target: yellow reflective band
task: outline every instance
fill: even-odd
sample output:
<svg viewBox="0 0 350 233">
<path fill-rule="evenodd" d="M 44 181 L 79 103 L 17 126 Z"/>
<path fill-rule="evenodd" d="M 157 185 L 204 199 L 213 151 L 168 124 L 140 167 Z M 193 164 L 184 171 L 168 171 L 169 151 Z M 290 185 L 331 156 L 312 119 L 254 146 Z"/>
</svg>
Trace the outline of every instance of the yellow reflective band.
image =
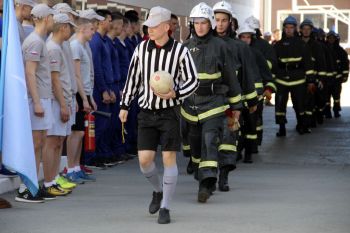
<svg viewBox="0 0 350 233">
<path fill-rule="evenodd" d="M 277 76 L 274 74 L 272 74 L 272 77 L 275 78 Z"/>
<path fill-rule="evenodd" d="M 183 150 L 187 150 L 185 151 L 190 150 L 190 145 L 183 145 Z"/>
<path fill-rule="evenodd" d="M 231 97 L 229 99 L 229 103 L 234 104 L 239 103 L 241 101 L 242 97 L 241 95 L 237 95 L 239 96 Z"/>
<path fill-rule="evenodd" d="M 311 57 L 312 62 L 313 61 L 315 61 L 317 60 L 313 57 Z"/>
<path fill-rule="evenodd" d="M 216 161 L 203 161 L 199 163 L 199 168 L 208 167 L 213 167 L 217 168 L 218 166 L 218 162 Z"/>
<path fill-rule="evenodd" d="M 186 119 L 193 122 L 198 122 L 199 120 L 197 116 L 193 116 L 189 114 L 186 112 L 185 111 L 182 107 L 181 109 L 181 115 Z"/>
<path fill-rule="evenodd" d="M 201 120 L 217 114 L 225 112 L 229 107 L 228 105 L 224 106 L 223 106 L 215 108 L 205 112 L 198 115 L 198 119 Z"/>
<path fill-rule="evenodd" d="M 272 69 L 272 63 L 268 60 L 267 59 L 267 64 L 270 70 Z"/>
<path fill-rule="evenodd" d="M 306 113 L 305 111 L 306 115 L 312 115 L 314 113 L 310 111 L 306 111 Z"/>
<path fill-rule="evenodd" d="M 257 126 L 256 129 L 258 131 L 262 131 L 263 130 L 263 126 Z"/>
<path fill-rule="evenodd" d="M 239 72 L 238 70 L 237 70 L 235 71 L 236 75 L 237 77 Z"/>
<path fill-rule="evenodd" d="M 284 63 L 291 62 L 297 62 L 302 60 L 302 57 L 297 57 L 293 58 L 283 58 L 279 60 L 282 60 L 280 61 Z"/>
<path fill-rule="evenodd" d="M 255 83 L 255 88 L 263 88 L 263 86 L 264 88 L 263 83 Z"/>
<path fill-rule="evenodd" d="M 307 72 L 306 70 L 306 75 L 314 74 L 316 72 L 313 70 L 308 70 Z"/>
<path fill-rule="evenodd" d="M 333 76 L 333 74 L 334 73 L 331 72 L 327 73 L 327 76 Z"/>
<path fill-rule="evenodd" d="M 322 76 L 323 75 L 327 75 L 327 73 L 325 72 L 318 72 L 318 75 Z"/>
<path fill-rule="evenodd" d="M 218 149 L 220 151 L 224 150 L 227 151 L 232 151 L 236 152 L 237 150 L 236 146 L 235 145 L 225 144 L 221 144 Z"/>
<path fill-rule="evenodd" d="M 257 135 L 255 134 L 251 135 L 247 134 L 246 137 L 248 139 L 254 140 L 257 139 Z"/>
<path fill-rule="evenodd" d="M 340 103 L 340 100 L 334 100 L 335 103 Z"/>
<path fill-rule="evenodd" d="M 285 116 L 287 114 L 284 112 L 276 112 L 275 115 L 278 116 Z"/>
<path fill-rule="evenodd" d="M 336 60 L 337 63 L 340 63 L 340 60 Z"/>
<path fill-rule="evenodd" d="M 195 163 L 199 164 L 201 160 L 200 158 L 198 159 L 192 156 L 191 159 L 192 162 Z"/>
<path fill-rule="evenodd" d="M 338 74 L 337 76 L 336 74 L 336 78 L 341 78 L 342 76 L 342 74 Z"/>
<path fill-rule="evenodd" d="M 274 91 L 277 91 L 277 88 L 275 84 L 271 82 L 269 82 L 265 85 L 272 88 L 273 88 Z"/>
<path fill-rule="evenodd" d="M 300 112 L 299 115 L 305 115 L 305 112 Z"/>
<path fill-rule="evenodd" d="M 334 70 L 333 75 L 336 75 L 338 73 L 335 71 Z"/>
<path fill-rule="evenodd" d="M 261 95 L 259 95 L 258 98 L 259 101 L 263 100 L 265 98 Z"/>
<path fill-rule="evenodd" d="M 348 74 L 350 72 L 348 70 L 344 70 L 343 73 L 344 74 Z"/>
<path fill-rule="evenodd" d="M 244 94 L 244 99 L 247 100 L 249 100 L 257 97 L 257 92 L 255 91 L 249 94 L 245 95 Z"/>
<path fill-rule="evenodd" d="M 207 74 L 209 73 L 198 73 L 198 79 L 201 80 L 212 80 L 217 79 L 221 77 L 221 73 Z"/>
<path fill-rule="evenodd" d="M 283 80 L 277 79 L 276 78 L 276 82 L 282 85 L 287 86 L 293 86 L 302 84 L 306 82 L 306 80 L 305 79 L 294 81 L 288 82 Z"/>
</svg>

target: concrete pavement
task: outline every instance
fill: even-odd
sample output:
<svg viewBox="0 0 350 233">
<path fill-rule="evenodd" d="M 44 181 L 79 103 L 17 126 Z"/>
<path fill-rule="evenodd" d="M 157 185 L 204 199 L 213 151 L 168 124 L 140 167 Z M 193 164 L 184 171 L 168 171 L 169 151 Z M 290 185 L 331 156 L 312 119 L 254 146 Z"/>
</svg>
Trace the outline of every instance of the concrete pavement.
<svg viewBox="0 0 350 233">
<path fill-rule="evenodd" d="M 273 122 L 273 108 L 265 108 L 266 131 L 263 146 L 253 165 L 239 164 L 238 169 L 230 175 L 231 192 L 225 193 L 218 192 L 205 204 L 196 203 L 197 186 L 192 177 L 185 174 L 186 161 L 179 155 L 180 174 L 177 191 L 173 201 L 171 215 L 173 222 L 166 226 L 156 224 L 157 215 L 151 216 L 147 212 L 152 190 L 139 171 L 137 161 L 132 161 L 104 171 L 96 170 L 97 182 L 79 186 L 70 196 L 42 204 L 24 204 L 14 202 L 14 192 L 1 195 L 12 202 L 14 208 L 0 211 L 0 233 L 130 233 L 156 233 L 160 232 L 173 233 L 207 233 L 230 233 L 234 232 L 251 233 L 259 232 L 286 233 L 349 233 L 350 221 L 350 108 L 345 108 L 341 119 L 328 120 L 325 125 L 314 130 L 312 134 L 300 136 L 295 133 L 293 114 L 288 114 L 290 120 L 286 139 L 275 138 L 276 127 Z"/>
</svg>

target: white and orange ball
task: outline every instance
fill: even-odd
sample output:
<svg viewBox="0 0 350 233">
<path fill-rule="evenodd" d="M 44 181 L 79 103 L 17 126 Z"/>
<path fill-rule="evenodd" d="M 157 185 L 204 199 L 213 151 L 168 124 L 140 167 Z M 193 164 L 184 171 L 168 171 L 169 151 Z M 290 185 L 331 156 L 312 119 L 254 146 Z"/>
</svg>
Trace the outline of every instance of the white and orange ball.
<svg viewBox="0 0 350 233">
<path fill-rule="evenodd" d="M 173 78 L 171 74 L 165 71 L 158 71 L 154 73 L 153 73 L 150 78 L 150 85 L 156 93 L 165 94 L 169 92 L 170 89 L 173 89 L 174 83 L 174 82 Z"/>
</svg>

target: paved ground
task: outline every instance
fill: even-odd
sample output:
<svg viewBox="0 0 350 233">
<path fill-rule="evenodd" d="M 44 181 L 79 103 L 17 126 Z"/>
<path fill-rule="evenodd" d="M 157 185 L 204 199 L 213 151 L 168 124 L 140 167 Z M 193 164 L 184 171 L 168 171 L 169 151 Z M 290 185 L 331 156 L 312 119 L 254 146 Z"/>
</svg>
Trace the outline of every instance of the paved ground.
<svg viewBox="0 0 350 233">
<path fill-rule="evenodd" d="M 97 182 L 80 186 L 68 197 L 43 204 L 24 204 L 12 202 L 14 208 L 7 210 L 0 210 L 0 233 L 81 233 L 129 233 L 138 232 L 155 233 L 161 232 L 174 233 L 230 232 L 255 233 L 273 232 L 282 233 L 349 233 L 350 223 L 350 108 L 345 108 L 341 119 L 333 119 L 326 122 L 324 126 L 316 128 L 311 135 L 299 136 L 295 134 L 293 115 L 289 115 L 290 119 L 287 138 L 278 140 L 275 136 L 276 127 L 273 123 L 273 108 L 267 108 L 265 113 L 266 129 L 264 143 L 255 164 L 249 165 L 240 164 L 237 170 L 230 177 L 231 192 L 227 193 L 216 192 L 207 204 L 197 204 L 196 199 L 197 186 L 191 177 L 185 174 L 186 161 L 179 155 L 180 173 L 177 192 L 172 204 L 172 224 L 164 226 L 156 224 L 157 215 L 152 216 L 147 213 L 147 207 L 150 200 L 151 190 L 142 176 L 135 161 L 103 171 L 96 170 Z M 1 196 L 11 201 L 15 198 L 13 192 Z"/>
</svg>

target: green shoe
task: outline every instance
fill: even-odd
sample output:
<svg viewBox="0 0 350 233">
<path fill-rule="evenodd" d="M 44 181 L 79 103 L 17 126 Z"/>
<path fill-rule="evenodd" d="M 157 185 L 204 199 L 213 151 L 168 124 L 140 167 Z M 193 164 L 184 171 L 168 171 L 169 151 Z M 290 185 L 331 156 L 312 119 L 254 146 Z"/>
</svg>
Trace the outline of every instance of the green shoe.
<svg viewBox="0 0 350 233">
<path fill-rule="evenodd" d="M 70 189 L 68 190 L 74 189 L 77 185 L 77 184 L 70 182 L 64 177 L 62 176 L 60 176 L 55 180 L 58 185 L 64 189 Z"/>
</svg>

